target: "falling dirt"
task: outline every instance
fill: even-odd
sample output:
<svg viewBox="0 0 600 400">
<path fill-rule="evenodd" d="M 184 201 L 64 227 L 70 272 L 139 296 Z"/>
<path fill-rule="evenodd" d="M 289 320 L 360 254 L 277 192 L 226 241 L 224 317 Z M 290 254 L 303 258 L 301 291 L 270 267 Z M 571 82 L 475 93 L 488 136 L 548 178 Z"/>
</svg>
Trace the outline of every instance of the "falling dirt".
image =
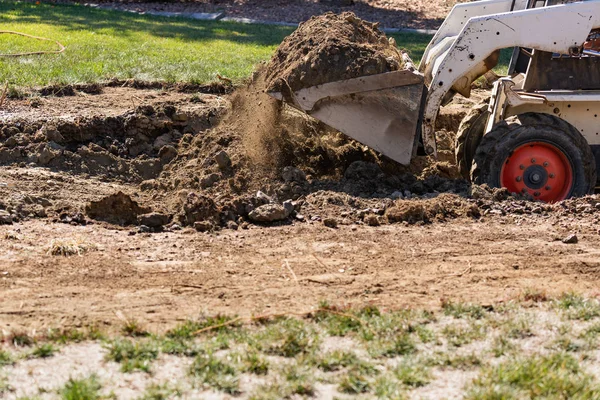
<svg viewBox="0 0 600 400">
<path fill-rule="evenodd" d="M 268 90 L 279 92 L 292 90 L 293 91 L 330 82 L 403 69 L 403 58 L 393 39 L 388 39 L 385 34 L 378 29 L 378 24 L 364 21 L 349 11 L 338 15 L 331 13 L 313 17 L 300 25 L 298 29 L 284 40 L 267 66 L 266 77 Z"/>
</svg>

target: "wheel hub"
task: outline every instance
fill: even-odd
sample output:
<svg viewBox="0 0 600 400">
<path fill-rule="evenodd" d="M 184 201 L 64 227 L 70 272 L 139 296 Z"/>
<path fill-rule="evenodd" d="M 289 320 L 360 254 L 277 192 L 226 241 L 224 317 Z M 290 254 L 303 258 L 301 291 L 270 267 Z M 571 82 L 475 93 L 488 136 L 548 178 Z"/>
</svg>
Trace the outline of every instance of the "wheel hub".
<svg viewBox="0 0 600 400">
<path fill-rule="evenodd" d="M 565 154 L 557 147 L 551 144 L 543 142 L 536 142 L 523 145 L 514 150 L 504 163 L 501 173 L 500 179 L 502 186 L 514 193 L 530 194 L 534 199 L 548 202 L 555 202 L 567 198 L 571 190 L 573 181 L 573 174 L 571 164 Z"/>
</svg>

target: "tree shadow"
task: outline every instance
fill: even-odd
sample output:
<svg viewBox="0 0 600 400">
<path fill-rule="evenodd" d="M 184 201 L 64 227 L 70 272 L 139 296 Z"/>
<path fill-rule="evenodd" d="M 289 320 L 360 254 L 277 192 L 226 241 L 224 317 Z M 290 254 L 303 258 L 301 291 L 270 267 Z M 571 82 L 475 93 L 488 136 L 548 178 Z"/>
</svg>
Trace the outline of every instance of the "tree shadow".
<svg viewBox="0 0 600 400">
<path fill-rule="evenodd" d="M 180 18 L 148 16 L 125 12 L 94 8 L 76 5 L 65 5 L 55 6 L 51 4 L 18 3 L 0 2 L 0 24 L 17 23 L 48 24 L 72 31 L 98 31 L 107 30 L 118 34 L 127 37 L 134 33 L 143 32 L 158 38 L 176 38 L 183 41 L 201 41 L 224 40 L 238 43 L 253 44 L 264 46 L 277 46 L 285 36 L 292 32 L 294 28 L 282 26 L 271 26 L 230 22 L 202 21 Z"/>
</svg>

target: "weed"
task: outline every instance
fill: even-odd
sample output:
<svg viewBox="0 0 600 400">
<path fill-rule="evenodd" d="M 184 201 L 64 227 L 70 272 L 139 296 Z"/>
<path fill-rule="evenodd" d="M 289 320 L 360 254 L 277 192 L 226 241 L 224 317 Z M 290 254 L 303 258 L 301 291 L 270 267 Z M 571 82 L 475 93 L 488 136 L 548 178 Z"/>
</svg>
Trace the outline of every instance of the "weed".
<svg viewBox="0 0 600 400">
<path fill-rule="evenodd" d="M 0 367 L 14 364 L 14 360 L 12 355 L 7 351 L 0 349 Z"/>
<path fill-rule="evenodd" d="M 193 337 L 197 331 L 205 328 L 224 324 L 233 319 L 235 317 L 231 317 L 222 315 L 218 315 L 214 317 L 209 317 L 199 321 L 189 320 L 177 326 L 173 329 L 166 333 L 168 337 L 173 338 L 189 339 Z M 210 333 L 219 332 L 227 332 L 239 325 L 234 324 L 217 328 L 210 331 Z"/>
<path fill-rule="evenodd" d="M 568 336 L 560 336 L 547 346 L 548 348 L 566 352 L 577 352 L 583 349 L 583 347 L 580 343 L 576 342 Z"/>
<path fill-rule="evenodd" d="M 91 375 L 90 377 L 82 379 L 76 379 L 70 378 L 63 388 L 60 391 L 60 395 L 63 400 L 95 400 L 100 399 L 100 393 L 101 386 L 99 383 L 96 375 Z"/>
<path fill-rule="evenodd" d="M 594 381 L 592 376 L 584 372 L 575 358 L 565 353 L 555 353 L 550 355 L 539 355 L 531 357 L 511 359 L 497 366 L 485 368 L 468 390 L 466 398 L 482 400 L 491 399 L 526 398 L 536 398 L 555 399 L 576 398 L 580 399 L 597 398 L 600 394 L 600 389 Z"/>
<path fill-rule="evenodd" d="M 458 319 L 466 317 L 471 318 L 477 319 L 481 319 L 486 316 L 486 312 L 482 306 L 478 305 L 471 304 L 465 303 L 455 303 L 451 301 L 442 301 L 442 308 L 445 315 L 452 316 Z"/>
<path fill-rule="evenodd" d="M 4 393 L 10 392 L 14 391 L 14 388 L 8 383 L 8 379 L 6 377 L 0 376 L 0 398 L 2 398 Z"/>
<path fill-rule="evenodd" d="M 302 321 L 292 318 L 286 318 L 269 325 L 262 331 L 258 332 L 255 336 L 255 345 L 260 350 L 268 354 L 276 355 L 286 357 L 294 357 L 300 354 L 305 354 L 317 348 L 318 342 L 317 334 Z"/>
<path fill-rule="evenodd" d="M 340 369 L 361 363 L 361 361 L 355 353 L 338 350 L 322 355 L 317 361 L 317 367 L 322 370 L 326 372 L 330 372 L 340 370 Z"/>
<path fill-rule="evenodd" d="M 7 337 L 8 341 L 12 343 L 15 346 L 21 347 L 34 345 L 35 341 L 33 337 L 32 337 L 26 333 L 21 331 L 15 331 L 10 333 Z"/>
<path fill-rule="evenodd" d="M 370 383 L 368 379 L 364 374 L 359 371 L 355 369 L 351 369 L 348 373 L 344 375 L 339 383 L 338 387 L 339 391 L 343 393 L 354 394 L 358 394 L 367 392 L 370 388 Z"/>
<path fill-rule="evenodd" d="M 374 384 L 374 393 L 377 399 L 381 399 L 404 400 L 409 398 L 406 392 L 405 386 L 396 379 L 390 375 L 384 375 L 376 380 Z"/>
<path fill-rule="evenodd" d="M 420 363 L 413 361 L 404 360 L 395 368 L 393 372 L 396 378 L 405 385 L 412 387 L 419 387 L 427 385 L 431 379 L 431 374 L 429 368 L 424 363 Z"/>
<path fill-rule="evenodd" d="M 178 396 L 182 394 L 177 390 L 170 387 L 167 384 L 161 385 L 153 383 L 147 386 L 144 393 L 138 400 L 164 400 L 171 399 L 174 394 Z"/>
<path fill-rule="evenodd" d="M 573 320 L 583 320 L 587 321 L 600 316 L 600 302 L 595 299 L 587 299 L 573 293 L 566 293 L 554 301 L 554 307 L 562 310 L 567 318 Z"/>
<path fill-rule="evenodd" d="M 314 395 L 314 387 L 313 383 L 311 379 L 312 373 L 311 373 L 305 369 L 297 367 L 292 365 L 285 368 L 284 371 L 284 375 L 286 382 L 287 387 L 286 391 L 291 395 L 311 396 Z"/>
<path fill-rule="evenodd" d="M 145 372 L 150 372 L 150 365 L 151 361 L 157 358 L 158 354 L 157 346 L 153 343 L 149 342 L 133 342 L 129 340 L 120 339 L 112 342 L 108 347 L 107 359 L 120 363 L 121 363 L 121 372 L 131 372 L 138 370 Z"/>
<path fill-rule="evenodd" d="M 57 342 L 61 344 L 66 344 L 72 342 L 80 342 L 86 339 L 86 335 L 83 331 L 76 329 L 62 329 L 53 328 L 49 329 L 46 335 L 46 339 L 53 342 Z"/>
<path fill-rule="evenodd" d="M 523 339 L 534 336 L 531 327 L 531 321 L 526 319 L 523 317 L 516 320 L 509 320 L 503 328 L 503 334 L 509 338 L 516 339 Z"/>
<path fill-rule="evenodd" d="M 126 336 L 133 337 L 145 337 L 149 335 L 149 332 L 142 327 L 139 322 L 134 319 L 128 319 L 121 329 L 122 334 Z"/>
<path fill-rule="evenodd" d="M 425 364 L 429 366 L 436 367 L 459 369 L 472 369 L 470 368 L 478 367 L 482 365 L 481 359 L 474 354 L 465 355 L 461 355 L 451 354 L 447 352 L 436 352 L 434 355 L 425 360 Z"/>
<path fill-rule="evenodd" d="M 415 331 L 417 335 L 422 343 L 428 343 L 432 342 L 436 340 L 436 335 L 434 331 L 422 325 L 419 325 L 415 327 Z"/>
<path fill-rule="evenodd" d="M 56 351 L 56 349 L 53 345 L 49 343 L 45 343 L 38 346 L 28 355 L 28 358 L 48 358 L 53 356 Z"/>
<path fill-rule="evenodd" d="M 251 373 L 257 375 L 266 375 L 269 370 L 269 362 L 263 357 L 259 354 L 251 351 L 246 353 L 242 360 L 242 368 L 243 372 Z"/>
<path fill-rule="evenodd" d="M 391 339 L 377 339 L 367 343 L 367 349 L 370 355 L 374 357 L 394 357 L 412 354 L 416 352 L 417 348 L 412 337 L 407 333 L 401 333 L 395 338 Z"/>
<path fill-rule="evenodd" d="M 507 338 L 502 335 L 495 338 L 492 344 L 491 353 L 496 357 L 500 357 L 507 354 L 513 353 L 518 347 Z"/>
<path fill-rule="evenodd" d="M 200 353 L 195 359 L 190 368 L 190 374 L 204 384 L 229 394 L 235 395 L 240 393 L 239 388 L 239 379 L 236 369 L 232 366 L 220 360 L 210 353 Z"/>
<path fill-rule="evenodd" d="M 158 345 L 163 353 L 167 354 L 190 357 L 195 357 L 199 352 L 198 348 L 191 342 L 189 341 L 177 338 L 174 339 L 170 338 L 166 338 L 160 341 L 159 341 Z"/>
<path fill-rule="evenodd" d="M 66 257 L 76 255 L 82 256 L 84 254 L 90 251 L 94 251 L 98 249 L 96 245 L 80 239 L 53 239 L 50 243 L 48 251 L 48 254 L 56 256 L 64 256 Z"/>
<path fill-rule="evenodd" d="M 318 323 L 324 325 L 325 328 L 328 334 L 332 336 L 345 336 L 350 333 L 359 331 L 363 324 L 359 318 L 349 313 L 349 311 L 329 306 L 325 303 L 321 303 L 319 311 L 314 315 L 313 319 Z"/>
<path fill-rule="evenodd" d="M 471 324 L 467 327 L 460 325 L 447 325 L 442 329 L 442 333 L 448 341 L 448 345 L 455 347 L 461 347 L 474 341 L 484 339 L 486 331 L 484 324 Z"/>
</svg>

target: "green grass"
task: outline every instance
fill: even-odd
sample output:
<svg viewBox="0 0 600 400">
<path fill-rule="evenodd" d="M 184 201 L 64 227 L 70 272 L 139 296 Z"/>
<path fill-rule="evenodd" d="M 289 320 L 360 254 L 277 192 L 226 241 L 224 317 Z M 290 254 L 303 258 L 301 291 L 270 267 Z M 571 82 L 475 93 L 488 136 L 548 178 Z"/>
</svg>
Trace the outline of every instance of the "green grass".
<svg viewBox="0 0 600 400">
<path fill-rule="evenodd" d="M 7 351 L 0 349 L 0 367 L 8 365 L 12 365 L 14 363 L 14 359 L 12 355 Z"/>
<path fill-rule="evenodd" d="M 68 48 L 62 54 L 0 59 L 0 81 L 23 87 L 62 84 L 88 83 L 112 79 L 137 79 L 154 81 L 204 83 L 216 80 L 217 74 L 239 81 L 249 76 L 257 63 L 269 59 L 283 38 L 292 32 L 293 28 L 280 26 L 191 20 L 187 19 L 137 15 L 132 13 L 95 9 L 78 5 L 63 5 L 5 2 L 0 2 L 0 22 L 3 30 L 12 30 L 58 40 Z M 0 35 L 0 47 L 5 53 L 55 49 L 56 44 L 10 35 Z M 430 39 L 429 35 L 411 34 L 393 34 L 399 45 L 411 52 L 417 63 Z"/>
<path fill-rule="evenodd" d="M 60 391 L 61 400 L 96 400 L 101 398 L 100 393 L 101 386 L 98 382 L 96 375 L 91 375 L 90 377 L 82 379 L 76 379 L 70 378 L 64 387 Z"/>
<path fill-rule="evenodd" d="M 45 344 L 41 344 L 34 349 L 28 356 L 28 358 L 47 358 L 51 357 L 56 353 L 57 349 L 50 343 L 43 343 Z"/>
<path fill-rule="evenodd" d="M 203 353 L 198 355 L 191 366 L 189 371 L 191 375 L 197 379 L 203 384 L 232 395 L 239 394 L 239 384 L 238 371 L 231 365 L 210 354 Z"/>
<path fill-rule="evenodd" d="M 585 297 L 572 293 L 566 293 L 553 302 L 554 306 L 562 311 L 565 317 L 570 320 L 582 320 L 587 321 L 596 318 L 600 316 L 600 302 L 596 299 L 585 298 Z"/>
<path fill-rule="evenodd" d="M 157 345 L 152 342 L 144 342 L 140 341 L 134 342 L 130 340 L 118 339 L 108 345 L 108 349 L 109 351 L 106 357 L 109 360 L 121 363 L 121 368 L 122 372 L 132 372 L 138 370 L 149 373 L 151 362 L 157 358 L 159 350 Z"/>
<path fill-rule="evenodd" d="M 487 367 L 473 383 L 465 398 L 478 400 L 497 399 L 594 399 L 600 397 L 600 389 L 594 381 L 592 376 L 584 372 L 576 359 L 566 353 L 557 353 L 546 356 L 536 356 L 523 359 L 511 359 L 495 367 Z"/>
</svg>

